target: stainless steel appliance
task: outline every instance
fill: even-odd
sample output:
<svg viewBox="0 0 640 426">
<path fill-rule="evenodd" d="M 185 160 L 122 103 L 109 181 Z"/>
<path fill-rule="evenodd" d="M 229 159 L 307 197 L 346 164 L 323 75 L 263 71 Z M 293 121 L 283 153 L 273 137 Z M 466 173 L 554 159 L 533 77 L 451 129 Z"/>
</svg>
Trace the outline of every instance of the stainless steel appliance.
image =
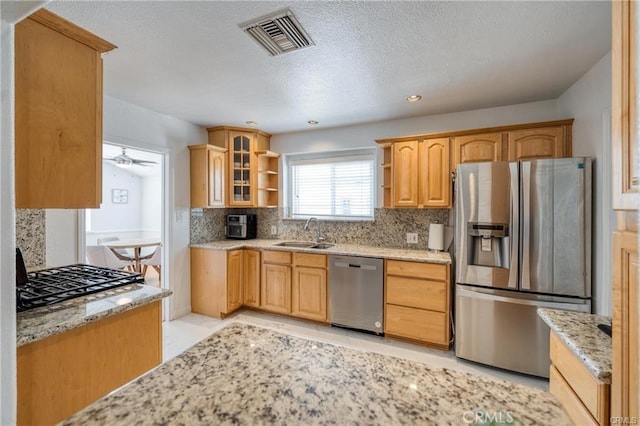
<svg viewBox="0 0 640 426">
<path fill-rule="evenodd" d="M 349 256 L 329 255 L 329 322 L 334 325 L 366 331 L 383 335 L 383 259 Z"/>
<path fill-rule="evenodd" d="M 257 219 L 256 214 L 231 214 L 227 215 L 226 236 L 230 239 L 252 239 L 256 238 L 257 232 Z"/>
<path fill-rule="evenodd" d="M 59 267 L 41 270 L 35 272 L 27 273 L 22 262 L 22 256 L 17 251 L 17 275 L 16 290 L 17 312 L 23 311 L 43 306 L 55 304 L 71 299 L 123 286 L 144 284 L 144 279 L 140 274 L 131 272 L 80 264 Z"/>
<path fill-rule="evenodd" d="M 456 275 L 455 350 L 458 357 L 506 369 L 543 377 L 549 377 L 549 329 L 536 314 L 538 306 L 587 312 L 591 311 L 591 158 L 567 158 L 561 159 L 465 164 L 458 166 L 456 177 L 456 232 L 455 245 Z"/>
</svg>

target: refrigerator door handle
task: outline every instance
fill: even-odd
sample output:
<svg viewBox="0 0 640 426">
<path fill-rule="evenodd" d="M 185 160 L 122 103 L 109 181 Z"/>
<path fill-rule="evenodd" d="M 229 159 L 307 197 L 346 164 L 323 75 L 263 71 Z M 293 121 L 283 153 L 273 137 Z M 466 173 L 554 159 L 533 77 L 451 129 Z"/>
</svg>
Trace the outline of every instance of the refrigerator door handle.
<svg viewBox="0 0 640 426">
<path fill-rule="evenodd" d="M 457 287 L 456 292 L 458 297 L 469 297 L 477 299 L 485 300 L 530 306 L 535 306 L 540 308 L 559 309 L 567 310 L 568 306 L 572 310 L 576 310 L 576 299 L 572 299 L 572 302 L 554 302 L 516 298 L 500 296 L 492 294 L 489 294 L 477 291 L 471 291 Z M 586 302 L 584 312 L 590 312 L 589 306 Z"/>
<path fill-rule="evenodd" d="M 519 185 L 519 162 L 513 162 L 509 164 L 510 174 L 510 227 L 509 231 L 510 253 L 509 278 L 508 283 L 508 288 L 518 289 L 519 256 L 520 236 L 519 223 L 520 199 L 519 194 L 520 190 Z"/>
<path fill-rule="evenodd" d="M 521 162 L 521 169 L 522 176 L 521 183 L 521 219 L 520 226 L 522 241 L 522 245 L 520 253 L 520 288 L 527 290 L 531 289 L 530 282 L 530 251 L 529 242 L 531 237 L 530 232 L 531 222 L 530 224 L 531 196 L 531 162 Z"/>
</svg>

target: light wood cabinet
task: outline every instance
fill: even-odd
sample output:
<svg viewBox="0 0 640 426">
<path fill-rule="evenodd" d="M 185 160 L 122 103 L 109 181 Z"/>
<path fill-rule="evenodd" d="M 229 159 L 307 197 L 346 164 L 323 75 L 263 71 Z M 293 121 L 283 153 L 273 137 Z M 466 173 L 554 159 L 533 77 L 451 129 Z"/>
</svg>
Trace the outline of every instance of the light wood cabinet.
<svg viewBox="0 0 640 426">
<path fill-rule="evenodd" d="M 384 207 L 433 208 L 452 207 L 451 176 L 457 165 L 463 163 L 524 160 L 538 158 L 555 158 L 571 156 L 572 125 L 573 119 L 546 122 L 521 124 L 491 128 L 456 131 L 434 134 L 419 135 L 377 140 L 382 152 L 382 202 Z"/>
<path fill-rule="evenodd" d="M 612 157 L 613 208 L 617 210 L 638 211 L 638 193 L 640 186 L 640 176 L 637 163 L 638 153 L 638 116 L 639 112 L 638 107 L 637 55 L 640 44 L 638 40 L 637 1 L 614 1 L 612 5 Z"/>
<path fill-rule="evenodd" d="M 257 189 L 258 193 L 258 206 L 263 207 L 277 207 L 279 202 L 278 197 L 278 192 L 279 184 L 278 180 L 279 160 L 280 155 L 270 151 L 257 151 L 258 167 L 257 177 L 258 177 Z"/>
<path fill-rule="evenodd" d="M 420 142 L 419 147 L 420 163 L 419 176 L 419 181 L 421 189 L 420 194 L 420 203 L 426 207 L 448 207 L 452 205 L 451 194 L 450 161 L 450 142 L 449 138 L 438 138 L 436 139 L 428 139 Z"/>
<path fill-rule="evenodd" d="M 565 143 L 567 137 L 566 132 L 571 131 L 571 127 L 567 126 L 556 126 L 554 127 L 515 130 L 507 133 L 508 143 L 508 160 L 512 161 L 536 159 L 549 158 L 571 157 L 570 146 Z"/>
<path fill-rule="evenodd" d="M 269 251 L 264 250 L 262 254 L 261 295 L 260 308 L 268 311 L 285 314 L 291 314 L 291 252 Z"/>
<path fill-rule="evenodd" d="M 56 424 L 69 416 L 158 365 L 162 362 L 161 301 L 156 301 L 120 314 L 93 322 L 69 331 L 40 340 L 17 348 L 17 425 L 35 425 Z"/>
<path fill-rule="evenodd" d="M 474 134 L 454 137 L 454 160 L 453 164 L 454 168 L 459 164 L 478 162 L 482 162 L 503 161 L 502 151 L 503 147 L 503 132 L 493 132 L 495 133 Z"/>
<path fill-rule="evenodd" d="M 550 357 L 551 361 L 549 389 L 560 401 L 574 423 L 581 424 L 609 425 L 610 385 L 596 379 L 589 371 L 582 362 L 557 336 L 554 332 L 550 332 Z"/>
<path fill-rule="evenodd" d="M 209 144 L 227 149 L 227 169 L 226 180 L 227 184 L 226 207 L 277 207 L 278 193 L 278 154 L 269 151 L 271 135 L 256 129 L 237 128 L 225 126 L 207 128 Z"/>
<path fill-rule="evenodd" d="M 327 255 L 300 253 L 293 253 L 292 307 L 292 315 L 299 317 L 325 322 L 327 319 Z"/>
<path fill-rule="evenodd" d="M 399 142 L 393 144 L 393 183 L 392 190 L 394 207 L 418 207 L 418 162 L 419 158 L 418 151 L 418 140 Z"/>
<path fill-rule="evenodd" d="M 103 97 L 101 54 L 117 47 L 44 9 L 41 9 L 15 25 L 15 203 L 17 208 L 99 208 L 102 200 L 102 112 Z"/>
<path fill-rule="evenodd" d="M 640 12 L 636 1 L 614 1 L 612 5 L 612 187 L 613 208 L 617 211 L 617 228 L 613 235 L 613 281 L 612 356 L 611 417 L 640 419 L 640 363 L 638 359 L 640 349 L 638 321 L 638 311 L 640 307 L 640 293 L 638 289 L 638 226 L 640 220 L 638 214 L 638 140 L 639 134 L 638 111 L 638 75 L 637 60 L 639 47 L 638 16 Z"/>
<path fill-rule="evenodd" d="M 244 251 L 244 292 L 243 290 L 244 305 L 257 308 L 260 306 L 260 273 L 261 265 L 260 250 L 246 249 Z"/>
<path fill-rule="evenodd" d="M 191 208 L 225 207 L 225 199 L 226 165 L 226 149 L 207 144 L 188 146 L 190 153 L 190 170 Z"/>
<path fill-rule="evenodd" d="M 385 334 L 429 343 L 442 348 L 448 348 L 450 339 L 450 265 L 390 260 L 385 260 Z"/>
<path fill-rule="evenodd" d="M 192 312 L 218 318 L 223 318 L 243 305 L 243 250 L 217 250 L 197 248 L 191 248 L 191 304 Z"/>
<path fill-rule="evenodd" d="M 640 295 L 638 279 L 638 271 L 640 267 L 638 260 L 638 237 L 637 232 L 622 231 L 613 233 L 613 303 L 614 309 L 612 326 L 613 330 L 612 341 L 613 347 L 612 396 L 612 416 L 634 417 L 638 418 L 640 414 L 639 404 L 640 396 L 640 366 L 638 361 L 639 339 L 640 332 L 638 314 Z"/>
<path fill-rule="evenodd" d="M 244 250 L 232 250 L 227 253 L 227 269 L 226 300 L 225 313 L 230 313 L 240 308 L 243 304 L 243 288 L 244 266 L 243 255 L 244 257 Z"/>
<path fill-rule="evenodd" d="M 383 147 L 383 155 L 385 159 L 383 165 L 383 184 L 384 202 L 386 207 L 412 207 L 416 208 L 431 207 L 447 207 L 451 205 L 450 185 L 449 148 L 450 142 L 448 138 L 421 140 L 387 140 Z"/>
</svg>

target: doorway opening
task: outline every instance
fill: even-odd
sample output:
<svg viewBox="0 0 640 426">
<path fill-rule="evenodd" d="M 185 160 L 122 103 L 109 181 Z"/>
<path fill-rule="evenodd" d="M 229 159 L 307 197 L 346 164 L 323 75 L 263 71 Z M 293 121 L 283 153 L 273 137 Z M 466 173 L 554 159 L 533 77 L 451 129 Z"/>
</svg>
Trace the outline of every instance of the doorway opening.
<svg viewBox="0 0 640 426">
<path fill-rule="evenodd" d="M 167 246 L 165 242 L 165 154 L 139 148 L 108 143 L 103 143 L 102 202 L 99 209 L 85 209 L 81 238 L 85 248 L 87 263 L 139 272 L 145 277 L 145 284 L 169 289 L 167 267 Z"/>
</svg>

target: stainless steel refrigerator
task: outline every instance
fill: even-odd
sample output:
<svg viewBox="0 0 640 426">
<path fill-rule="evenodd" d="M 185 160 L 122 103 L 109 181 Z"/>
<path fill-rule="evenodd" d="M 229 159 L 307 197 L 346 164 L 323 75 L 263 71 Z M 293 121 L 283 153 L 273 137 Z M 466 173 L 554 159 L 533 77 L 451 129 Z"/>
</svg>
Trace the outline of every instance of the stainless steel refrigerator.
<svg viewBox="0 0 640 426">
<path fill-rule="evenodd" d="M 455 232 L 456 292 L 455 305 L 456 357 L 541 377 L 549 377 L 549 329 L 536 314 L 538 307 L 546 307 L 587 312 L 591 312 L 591 158 L 566 158 L 511 162 L 476 163 L 459 165 L 456 174 L 456 227 Z"/>
</svg>

